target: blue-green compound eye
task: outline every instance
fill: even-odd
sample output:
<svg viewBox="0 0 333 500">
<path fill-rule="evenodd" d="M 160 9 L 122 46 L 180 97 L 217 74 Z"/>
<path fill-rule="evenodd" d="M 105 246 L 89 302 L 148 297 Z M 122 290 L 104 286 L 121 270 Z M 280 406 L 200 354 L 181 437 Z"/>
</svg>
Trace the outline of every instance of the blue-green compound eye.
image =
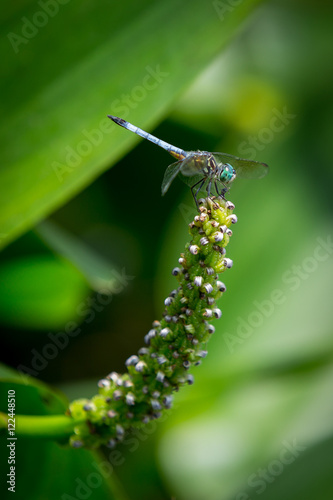
<svg viewBox="0 0 333 500">
<path fill-rule="evenodd" d="M 235 171 L 232 166 L 228 163 L 226 164 L 225 164 L 222 172 L 220 178 L 221 182 L 228 183 L 232 181 L 235 177 Z"/>
</svg>

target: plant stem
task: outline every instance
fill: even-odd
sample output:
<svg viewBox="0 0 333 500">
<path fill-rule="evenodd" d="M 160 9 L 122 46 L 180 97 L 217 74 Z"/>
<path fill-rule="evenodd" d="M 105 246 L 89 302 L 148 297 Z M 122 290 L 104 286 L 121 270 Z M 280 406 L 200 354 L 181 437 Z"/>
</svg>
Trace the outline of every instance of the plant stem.
<svg viewBox="0 0 333 500">
<path fill-rule="evenodd" d="M 61 439 L 68 438 L 73 432 L 75 423 L 70 416 L 62 415 L 47 415 L 41 416 L 15 415 L 15 435 L 28 436 L 40 438 Z M 8 417 L 5 413 L 0 413 L 0 428 L 7 429 L 7 423 Z"/>
<path fill-rule="evenodd" d="M 179 267 L 175 267 L 172 272 L 178 282 L 178 288 L 172 291 L 164 301 L 165 307 L 162 320 L 152 322 L 152 327 L 144 338 L 146 346 L 141 348 L 136 355 L 131 356 L 126 360 L 127 371 L 123 374 L 112 372 L 98 382 L 99 392 L 94 398 L 73 401 L 69 409 L 73 419 L 79 421 L 70 439 L 72 447 L 97 447 L 104 443 L 112 449 L 129 432 L 161 416 L 163 411 L 172 407 L 172 393 L 184 385 L 193 383 L 193 375 L 188 372 L 191 367 L 199 364 L 207 354 L 206 345 L 215 329 L 210 322 L 221 317 L 222 312 L 216 305 L 216 300 L 222 296 L 226 289 L 225 284 L 218 280 L 218 274 L 232 266 L 232 260 L 226 257 L 226 247 L 232 234 L 230 227 L 238 218 L 232 213 L 234 206 L 231 202 L 220 198 L 213 200 L 209 198 L 201 201 L 200 212 L 188 226 L 192 238 L 179 258 Z"/>
<path fill-rule="evenodd" d="M 188 372 L 191 367 L 199 364 L 207 354 L 206 347 L 207 342 L 216 329 L 210 322 L 221 317 L 222 312 L 216 305 L 216 300 L 222 296 L 226 289 L 225 284 L 218 280 L 218 274 L 232 266 L 232 260 L 225 257 L 227 245 L 232 234 L 229 226 L 237 221 L 237 217 L 232 213 L 234 206 L 231 202 L 220 198 L 215 200 L 209 198 L 201 201 L 200 212 L 188 226 L 192 239 L 186 246 L 179 260 L 179 267 L 175 267 L 172 272 L 178 282 L 178 287 L 164 300 L 165 308 L 161 321 L 154 321 L 151 328 L 145 338 L 146 345 L 126 361 L 127 371 L 123 374 L 112 372 L 98 383 L 99 393 L 89 400 L 83 399 L 72 401 L 68 411 L 69 415 L 34 416 L 16 415 L 16 425 L 15 434 L 19 435 L 60 440 L 68 439 L 73 447 L 97 447 L 104 444 L 112 448 L 123 439 L 127 432 L 161 416 L 163 411 L 172 407 L 172 393 L 184 385 L 194 383 L 193 375 Z M 0 413 L 0 429 L 7 429 L 7 415 Z"/>
</svg>

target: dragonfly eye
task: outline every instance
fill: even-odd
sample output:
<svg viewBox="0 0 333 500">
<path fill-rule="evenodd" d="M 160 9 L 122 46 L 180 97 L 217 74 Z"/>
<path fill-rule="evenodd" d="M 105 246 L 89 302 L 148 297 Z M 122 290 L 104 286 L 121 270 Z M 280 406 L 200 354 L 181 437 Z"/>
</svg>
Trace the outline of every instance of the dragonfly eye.
<svg viewBox="0 0 333 500">
<path fill-rule="evenodd" d="M 225 183 L 229 183 L 233 181 L 236 175 L 235 171 L 232 166 L 228 163 L 223 166 L 222 174 L 221 172 L 220 180 Z"/>
</svg>

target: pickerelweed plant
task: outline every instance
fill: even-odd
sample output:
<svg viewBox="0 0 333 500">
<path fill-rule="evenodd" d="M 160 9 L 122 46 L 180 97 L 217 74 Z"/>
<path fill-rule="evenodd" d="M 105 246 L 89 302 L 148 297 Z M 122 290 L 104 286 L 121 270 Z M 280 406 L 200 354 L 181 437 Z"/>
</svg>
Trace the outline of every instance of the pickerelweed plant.
<svg viewBox="0 0 333 500">
<path fill-rule="evenodd" d="M 191 240 L 186 246 L 179 259 L 179 266 L 174 268 L 172 272 L 178 282 L 178 287 L 173 290 L 165 300 L 165 309 L 161 321 L 154 321 L 151 328 L 144 338 L 145 346 L 139 350 L 137 355 L 130 356 L 126 362 L 127 371 L 123 374 L 112 372 L 98 382 L 98 394 L 90 399 L 75 400 L 70 404 L 68 412 L 73 424 L 73 432 L 70 438 L 71 447 L 97 447 L 104 444 L 112 448 L 133 428 L 142 426 L 153 419 L 159 418 L 164 411 L 172 407 L 172 393 L 184 385 L 193 383 L 193 376 L 188 370 L 194 365 L 198 365 L 207 354 L 206 345 L 215 328 L 210 322 L 221 317 L 222 313 L 215 303 L 226 290 L 225 284 L 218 279 L 218 274 L 232 266 L 232 260 L 226 257 L 226 247 L 232 234 L 230 227 L 238 218 L 233 214 L 234 204 L 221 198 L 208 198 L 199 200 L 200 212 L 189 225 Z"/>
<path fill-rule="evenodd" d="M 230 227 L 238 218 L 233 214 L 234 204 L 220 197 L 199 200 L 199 213 L 189 225 L 189 230 L 191 237 L 179 259 L 179 265 L 171 271 L 179 285 L 165 299 L 165 309 L 161 321 L 154 321 L 151 328 L 144 338 L 145 346 L 140 349 L 137 355 L 130 356 L 126 362 L 127 371 L 123 374 L 112 372 L 98 382 L 98 394 L 90 399 L 75 400 L 70 404 L 66 414 L 37 416 L 29 415 L 16 415 L 16 434 L 59 440 L 63 443 L 68 441 L 73 448 L 95 448 L 101 445 L 106 445 L 113 448 L 130 432 L 158 418 L 172 406 L 172 393 L 184 385 L 193 383 L 193 376 L 188 370 L 194 365 L 198 365 L 207 354 L 206 348 L 207 342 L 215 330 L 210 321 L 220 318 L 222 314 L 216 303 L 226 289 L 224 283 L 218 279 L 218 274 L 233 266 L 232 260 L 226 257 L 226 247 L 232 234 Z M 8 416 L 0 412 L 0 428 L 4 430 L 8 428 Z"/>
</svg>

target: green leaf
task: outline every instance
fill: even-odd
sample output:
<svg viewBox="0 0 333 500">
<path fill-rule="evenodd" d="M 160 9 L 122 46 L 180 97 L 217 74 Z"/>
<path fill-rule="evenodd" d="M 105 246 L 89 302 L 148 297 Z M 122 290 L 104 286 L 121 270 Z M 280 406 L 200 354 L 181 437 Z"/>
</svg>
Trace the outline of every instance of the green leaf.
<svg viewBox="0 0 333 500">
<path fill-rule="evenodd" d="M 74 313 L 89 293 L 88 285 L 83 275 L 67 261 L 57 258 L 52 255 L 29 256 L 3 263 L 0 267 L 0 310 L 1 322 L 11 326 L 34 329 L 52 329 L 56 330 L 61 328 L 69 321 L 80 315 Z"/>
<path fill-rule="evenodd" d="M 244 1 L 224 12 L 214 2 L 163 0 L 133 6 L 133 2 L 103 2 L 83 6 L 81 2 L 73 0 L 70 4 L 59 4 L 58 14 L 49 16 L 47 26 L 36 28 L 34 22 L 38 10 L 34 2 L 20 7 L 11 7 L 12 11 L 7 12 L 7 23 L 3 27 L 0 51 L 7 51 L 8 71 L 0 86 L 5 118 L 0 127 L 2 166 L 0 174 L 0 245 L 4 246 L 63 204 L 88 185 L 120 157 L 138 138 L 117 128 L 105 117 L 109 113 L 118 114 L 149 130 L 163 118 L 180 94 L 220 51 L 241 23 L 260 1 L 256 0 Z"/>
</svg>

